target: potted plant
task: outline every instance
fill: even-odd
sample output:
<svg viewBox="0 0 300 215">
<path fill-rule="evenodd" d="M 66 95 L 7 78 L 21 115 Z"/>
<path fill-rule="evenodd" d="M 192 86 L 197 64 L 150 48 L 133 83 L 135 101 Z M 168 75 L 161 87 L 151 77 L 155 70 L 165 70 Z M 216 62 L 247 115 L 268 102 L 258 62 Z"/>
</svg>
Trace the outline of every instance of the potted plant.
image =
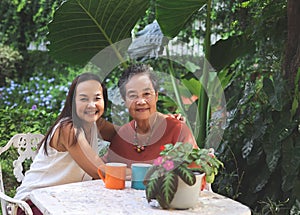
<svg viewBox="0 0 300 215">
<path fill-rule="evenodd" d="M 205 172 L 207 182 L 212 184 L 215 176 L 218 172 L 219 167 L 223 167 L 223 163 L 216 158 L 216 156 L 207 149 L 193 149 L 192 145 L 180 142 L 177 142 L 175 145 L 171 144 L 167 144 L 162 147 L 159 157 L 154 160 L 153 165 L 147 172 L 145 178 L 144 183 L 146 187 L 146 197 L 148 201 L 157 200 L 160 206 L 165 209 L 172 208 L 188 208 L 193 205 L 185 205 L 177 207 L 172 205 L 172 201 L 173 201 L 180 184 L 185 184 L 185 186 L 191 189 L 196 189 L 196 200 L 198 200 L 199 193 L 202 180 L 201 179 Z M 200 184 L 197 188 L 192 187 L 197 183 L 197 177 Z M 185 199 L 191 200 L 191 196 Z M 189 189 L 188 193 L 191 193 Z"/>
</svg>

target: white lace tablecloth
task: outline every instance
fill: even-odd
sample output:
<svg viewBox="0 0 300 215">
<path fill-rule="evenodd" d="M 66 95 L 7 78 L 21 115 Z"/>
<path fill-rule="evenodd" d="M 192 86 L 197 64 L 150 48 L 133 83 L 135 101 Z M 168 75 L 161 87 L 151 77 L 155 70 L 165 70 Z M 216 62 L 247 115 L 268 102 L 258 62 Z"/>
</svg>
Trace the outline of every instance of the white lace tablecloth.
<svg viewBox="0 0 300 215">
<path fill-rule="evenodd" d="M 46 215 L 50 214 L 53 215 L 93 215 L 99 214 L 104 215 L 108 214 L 111 215 L 115 214 L 122 215 L 144 215 L 185 214 L 218 215 L 251 215 L 250 209 L 240 203 L 215 193 L 206 191 L 202 192 L 198 203 L 195 208 L 184 210 L 162 210 L 155 202 L 148 204 L 146 199 L 144 190 L 135 190 L 130 187 L 130 182 L 126 180 L 126 188 L 123 190 L 112 190 L 104 187 L 104 183 L 100 180 L 95 180 L 93 181 L 81 182 L 39 189 L 32 192 L 30 197 L 33 203 Z"/>
</svg>

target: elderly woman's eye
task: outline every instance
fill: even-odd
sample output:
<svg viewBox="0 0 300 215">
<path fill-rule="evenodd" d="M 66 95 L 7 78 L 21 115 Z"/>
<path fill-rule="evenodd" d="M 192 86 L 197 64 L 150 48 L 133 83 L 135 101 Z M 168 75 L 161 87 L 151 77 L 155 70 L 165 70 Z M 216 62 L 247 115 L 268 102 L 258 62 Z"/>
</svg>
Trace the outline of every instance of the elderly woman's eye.
<svg viewBox="0 0 300 215">
<path fill-rule="evenodd" d="M 138 96 L 134 94 L 131 94 L 127 97 L 132 100 L 133 100 L 137 98 Z"/>
<path fill-rule="evenodd" d="M 150 92 L 145 92 L 143 95 L 144 98 L 148 98 L 152 96 L 152 93 Z"/>
</svg>

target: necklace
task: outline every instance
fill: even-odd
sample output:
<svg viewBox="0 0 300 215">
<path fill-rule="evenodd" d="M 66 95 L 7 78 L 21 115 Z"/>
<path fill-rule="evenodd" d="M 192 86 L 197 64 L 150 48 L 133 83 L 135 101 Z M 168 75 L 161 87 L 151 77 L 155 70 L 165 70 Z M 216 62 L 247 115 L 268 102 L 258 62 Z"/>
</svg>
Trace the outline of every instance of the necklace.
<svg viewBox="0 0 300 215">
<path fill-rule="evenodd" d="M 137 135 L 137 126 L 135 121 L 135 127 L 134 142 L 134 149 L 137 150 L 135 151 L 139 153 L 144 151 L 146 146 L 149 144 L 150 139 L 152 131 L 151 129 L 149 136 L 148 134 L 146 141 L 143 143 L 145 144 L 139 145 L 139 143 Z"/>
<path fill-rule="evenodd" d="M 137 132 L 137 124 L 135 120 L 134 125 L 135 132 L 134 137 L 134 150 L 139 153 L 143 152 L 148 145 L 150 141 L 150 137 L 151 139 L 153 129 L 152 129 L 150 125 L 150 133 L 147 137 L 145 142 L 144 143 L 144 144 L 139 145 L 138 137 Z M 153 126 L 152 126 L 153 128 L 156 121 L 157 116 L 156 114 L 154 121 L 153 122 Z"/>
</svg>

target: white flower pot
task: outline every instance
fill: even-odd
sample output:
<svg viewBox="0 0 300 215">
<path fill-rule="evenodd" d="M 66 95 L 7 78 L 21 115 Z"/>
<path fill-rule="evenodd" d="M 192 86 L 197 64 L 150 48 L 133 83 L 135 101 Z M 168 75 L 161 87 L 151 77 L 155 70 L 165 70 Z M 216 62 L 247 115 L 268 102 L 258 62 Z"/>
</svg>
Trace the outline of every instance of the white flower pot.
<svg viewBox="0 0 300 215">
<path fill-rule="evenodd" d="M 191 208 L 195 206 L 199 200 L 200 191 L 201 187 L 202 179 L 205 174 L 205 173 L 201 174 L 197 174 L 196 177 L 196 182 L 194 185 L 190 186 L 188 185 L 179 177 L 178 183 L 178 187 L 173 199 L 171 202 L 170 207 L 176 209 L 186 209 Z"/>
</svg>

